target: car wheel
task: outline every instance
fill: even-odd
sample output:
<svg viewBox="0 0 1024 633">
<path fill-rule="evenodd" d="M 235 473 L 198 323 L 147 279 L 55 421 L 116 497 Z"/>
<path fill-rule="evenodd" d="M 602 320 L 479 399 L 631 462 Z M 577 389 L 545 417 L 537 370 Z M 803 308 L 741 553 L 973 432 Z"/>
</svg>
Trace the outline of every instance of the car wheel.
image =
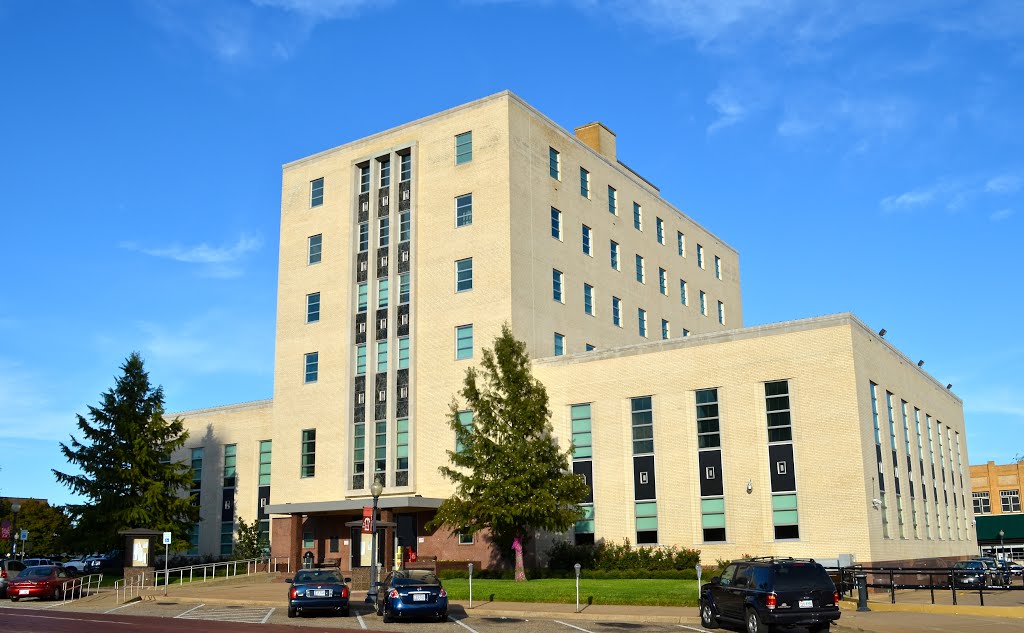
<svg viewBox="0 0 1024 633">
<path fill-rule="evenodd" d="M 346 607 L 342 609 L 340 613 L 342 617 L 349 617 L 350 615 L 350 611 L 349 607 Z"/>
<path fill-rule="evenodd" d="M 706 601 L 702 601 L 700 607 L 701 623 L 704 628 L 709 629 L 714 629 L 718 628 L 717 618 L 714 615 L 710 603 Z"/>
<path fill-rule="evenodd" d="M 382 613 L 383 623 L 389 623 L 393 621 L 393 618 L 391 617 L 390 610 L 384 605 Z"/>
<path fill-rule="evenodd" d="M 287 611 L 287 617 L 291 618 L 295 618 L 297 614 L 297 610 L 293 607 L 289 607 Z"/>
<path fill-rule="evenodd" d="M 830 629 L 830 623 L 826 622 L 826 623 L 808 627 L 809 633 L 827 633 Z"/>
<path fill-rule="evenodd" d="M 17 602 L 19 601 L 19 597 L 17 596 L 11 596 L 10 599 L 13 602 Z"/>
<path fill-rule="evenodd" d="M 757 613 L 754 609 L 748 608 L 746 611 L 746 616 L 745 620 L 747 633 L 766 633 L 767 627 L 762 626 L 761 620 Z"/>
<path fill-rule="evenodd" d="M 383 608 L 383 604 L 382 602 L 375 604 L 375 611 L 377 616 L 383 616 L 384 612 Z"/>
<path fill-rule="evenodd" d="M 448 617 L 447 613 L 445 612 L 441 612 L 443 613 L 438 614 L 438 622 L 442 623 L 446 621 Z"/>
</svg>

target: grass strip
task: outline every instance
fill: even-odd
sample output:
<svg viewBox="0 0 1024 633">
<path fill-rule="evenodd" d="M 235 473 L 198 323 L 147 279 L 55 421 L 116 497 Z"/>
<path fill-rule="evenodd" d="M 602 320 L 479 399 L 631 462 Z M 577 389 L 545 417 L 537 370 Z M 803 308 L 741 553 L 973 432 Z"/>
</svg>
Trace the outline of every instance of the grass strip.
<svg viewBox="0 0 1024 633">
<path fill-rule="evenodd" d="M 656 606 L 696 606 L 698 590 L 696 580 L 624 579 L 580 579 L 580 603 L 587 604 Z M 552 603 L 576 603 L 575 579 L 537 579 L 520 583 L 510 580 L 481 579 L 473 581 L 473 602 L 494 601 Z M 443 582 L 451 600 L 465 601 L 469 599 L 469 584 L 467 579 L 450 579 Z"/>
</svg>

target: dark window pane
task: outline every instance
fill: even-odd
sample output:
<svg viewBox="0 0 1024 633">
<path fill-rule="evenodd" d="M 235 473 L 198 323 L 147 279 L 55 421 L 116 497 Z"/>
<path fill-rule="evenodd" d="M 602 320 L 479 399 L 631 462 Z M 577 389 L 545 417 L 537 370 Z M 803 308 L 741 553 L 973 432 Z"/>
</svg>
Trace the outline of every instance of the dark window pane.
<svg viewBox="0 0 1024 633">
<path fill-rule="evenodd" d="M 773 411 L 786 410 L 790 408 L 789 399 L 788 395 L 779 397 L 768 398 L 766 401 L 766 406 L 768 411 Z"/>
<path fill-rule="evenodd" d="M 641 531 L 636 533 L 636 544 L 656 544 L 658 541 L 657 535 L 658 535 L 657 531 Z"/>
<path fill-rule="evenodd" d="M 703 530 L 704 542 L 722 542 L 726 541 L 726 535 L 725 528 L 711 528 Z"/>
<path fill-rule="evenodd" d="M 769 442 L 773 442 L 788 441 L 792 439 L 791 427 L 781 427 L 779 428 L 770 428 L 768 432 L 768 438 Z"/>
<path fill-rule="evenodd" d="M 799 538 L 799 526 L 795 525 L 791 525 L 789 526 L 775 526 L 775 539 L 794 539 Z"/>
<path fill-rule="evenodd" d="M 788 381 L 769 382 L 765 384 L 765 392 L 766 396 L 784 395 L 788 393 Z"/>
</svg>

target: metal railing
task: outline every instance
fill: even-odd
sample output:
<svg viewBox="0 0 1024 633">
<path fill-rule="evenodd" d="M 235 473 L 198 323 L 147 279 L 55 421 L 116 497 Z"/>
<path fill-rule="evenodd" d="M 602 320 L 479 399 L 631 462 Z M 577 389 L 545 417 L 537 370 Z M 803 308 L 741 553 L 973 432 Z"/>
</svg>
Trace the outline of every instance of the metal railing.
<svg viewBox="0 0 1024 633">
<path fill-rule="evenodd" d="M 856 587 L 855 576 L 864 574 L 867 578 L 866 587 L 876 589 L 886 590 L 889 594 L 891 603 L 896 605 L 898 589 L 929 590 L 931 604 L 935 604 L 935 590 L 951 592 L 952 605 L 957 605 L 957 595 L 978 593 L 980 606 L 984 606 L 985 590 L 1024 590 L 1024 576 L 1019 584 L 1014 584 L 1014 576 L 1008 572 L 985 570 L 979 574 L 976 570 L 945 567 L 916 568 L 912 567 L 856 567 L 825 568 L 839 580 L 835 583 L 840 593 L 852 595 Z"/>
<path fill-rule="evenodd" d="M 137 597 L 141 594 L 141 590 L 146 587 L 147 574 L 138 574 L 125 579 L 115 581 L 114 591 L 118 601 L 123 603 Z"/>
<path fill-rule="evenodd" d="M 62 598 L 63 602 L 70 602 L 77 599 L 97 593 L 103 578 L 103 574 L 91 574 L 85 576 L 77 577 L 67 581 L 62 584 Z"/>
<path fill-rule="evenodd" d="M 290 558 L 256 558 L 250 559 L 191 565 L 152 572 L 153 577 L 152 587 L 162 587 L 173 583 L 182 584 L 194 582 L 205 582 L 217 578 L 230 577 L 244 575 L 248 576 L 258 573 L 273 573 L 280 570 L 282 565 L 286 564 L 285 571 L 291 572 Z"/>
</svg>

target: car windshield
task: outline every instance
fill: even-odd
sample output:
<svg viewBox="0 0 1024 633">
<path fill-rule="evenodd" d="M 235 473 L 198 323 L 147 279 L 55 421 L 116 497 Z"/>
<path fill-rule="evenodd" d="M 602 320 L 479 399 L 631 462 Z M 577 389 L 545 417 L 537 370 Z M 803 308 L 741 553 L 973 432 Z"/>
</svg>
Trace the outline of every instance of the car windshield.
<svg viewBox="0 0 1024 633">
<path fill-rule="evenodd" d="M 26 569 L 19 574 L 19 578 L 42 578 L 50 576 L 55 572 L 54 568 L 46 566 L 37 566 L 33 567 L 30 567 Z"/>
<path fill-rule="evenodd" d="M 775 570 L 775 591 L 785 591 L 829 588 L 833 586 L 830 578 L 821 565 L 803 564 L 798 563 L 789 565 L 776 565 Z"/>
<path fill-rule="evenodd" d="M 392 584 L 396 586 L 400 585 L 421 584 L 430 584 L 439 585 L 440 582 L 435 574 L 427 571 L 411 570 L 405 571 L 396 571 L 392 579 Z"/>
<path fill-rule="evenodd" d="M 294 579 L 294 583 L 341 583 L 342 581 L 340 574 L 334 571 L 310 570 L 297 573 Z"/>
</svg>

